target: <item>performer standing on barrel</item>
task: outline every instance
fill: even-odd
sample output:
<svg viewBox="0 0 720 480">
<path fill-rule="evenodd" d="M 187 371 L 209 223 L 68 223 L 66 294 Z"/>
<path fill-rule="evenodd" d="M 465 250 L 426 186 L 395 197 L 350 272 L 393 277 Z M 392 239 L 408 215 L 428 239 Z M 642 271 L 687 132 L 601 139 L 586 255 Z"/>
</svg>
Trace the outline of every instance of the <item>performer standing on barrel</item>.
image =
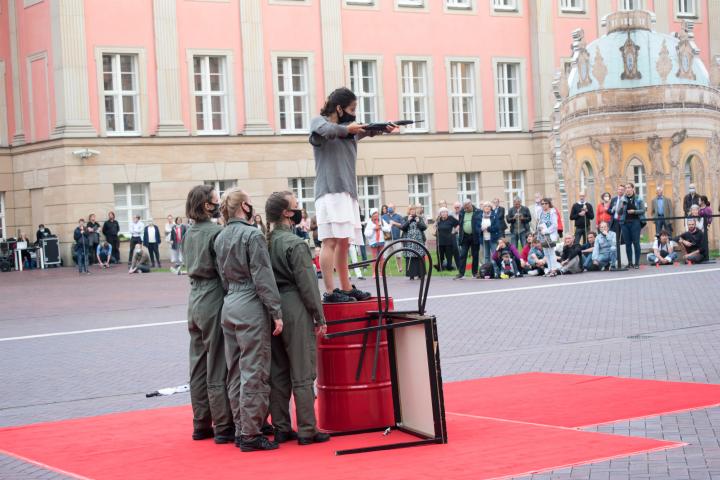
<svg viewBox="0 0 720 480">
<path fill-rule="evenodd" d="M 314 403 L 313 385 L 316 377 L 316 334 L 324 334 L 327 330 L 309 246 L 302 239 L 293 233 L 294 228 L 302 221 L 302 210 L 298 209 L 298 202 L 291 191 L 274 192 L 266 202 L 266 218 L 273 228 L 268 235 L 269 251 L 276 282 L 282 299 L 283 329 L 281 335 L 272 337 L 272 353 L 270 411 L 275 431 L 275 441 L 279 443 L 296 439 L 300 445 L 329 441 L 330 436 L 317 430 Z M 289 404 L 292 392 L 296 408 L 298 433 L 292 431 Z"/>
<path fill-rule="evenodd" d="M 225 350 L 228 369 L 228 391 L 236 428 L 236 445 L 244 452 L 278 449 L 278 443 L 270 441 L 262 435 L 262 428 L 269 408 L 271 353 L 271 333 L 276 336 L 281 334 L 283 327 L 280 296 L 274 278 L 265 238 L 251 222 L 255 216 L 249 196 L 238 187 L 226 191 L 222 199 L 221 210 L 226 225 L 215 241 L 218 269 L 227 292 L 222 311 L 222 325 L 225 336 Z"/>
<path fill-rule="evenodd" d="M 374 132 L 366 133 L 362 125 L 355 122 L 357 99 L 354 93 L 346 88 L 338 88 L 331 93 L 318 116 L 311 121 L 310 142 L 313 146 L 316 173 L 315 188 L 315 205 L 319 239 L 322 243 L 320 255 L 320 263 L 325 290 L 323 301 L 328 303 L 364 300 L 370 297 L 370 293 L 359 290 L 350 284 L 348 268 L 348 255 L 350 242 L 360 246 L 364 243 L 357 198 L 356 164 L 357 160 L 357 141 L 367 135 L 373 136 Z M 333 274 L 335 270 L 338 275 L 341 288 L 335 288 Z M 390 124 L 385 131 L 390 132 L 395 128 Z"/>
<path fill-rule="evenodd" d="M 188 304 L 188 327 L 190 335 L 189 359 L 190 363 L 190 388 L 194 428 L 192 439 L 199 440 L 214 437 L 216 443 L 222 444 L 235 441 L 235 430 L 226 387 L 227 368 L 224 353 L 223 333 L 220 322 L 220 315 L 223 305 L 224 291 L 216 266 L 214 244 L 215 239 L 222 229 L 210 219 L 220 217 L 219 196 L 212 186 L 195 186 L 189 193 L 186 202 L 186 216 L 194 221 L 184 237 L 183 252 L 191 287 Z"/>
</svg>

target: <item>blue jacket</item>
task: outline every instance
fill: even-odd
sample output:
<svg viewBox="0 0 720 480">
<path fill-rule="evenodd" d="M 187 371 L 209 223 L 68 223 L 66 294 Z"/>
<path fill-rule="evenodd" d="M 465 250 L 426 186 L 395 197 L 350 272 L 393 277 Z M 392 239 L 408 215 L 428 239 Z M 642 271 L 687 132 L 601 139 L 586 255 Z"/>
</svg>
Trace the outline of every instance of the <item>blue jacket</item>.
<svg viewBox="0 0 720 480">
<path fill-rule="evenodd" d="M 490 241 L 494 243 L 500 238 L 501 238 L 504 232 L 503 223 L 503 218 L 498 211 L 500 209 L 497 209 L 490 212 L 490 226 L 488 230 L 490 234 Z M 484 213 L 479 209 L 478 230 L 478 238 L 481 242 L 483 240 L 482 223 Z"/>
</svg>

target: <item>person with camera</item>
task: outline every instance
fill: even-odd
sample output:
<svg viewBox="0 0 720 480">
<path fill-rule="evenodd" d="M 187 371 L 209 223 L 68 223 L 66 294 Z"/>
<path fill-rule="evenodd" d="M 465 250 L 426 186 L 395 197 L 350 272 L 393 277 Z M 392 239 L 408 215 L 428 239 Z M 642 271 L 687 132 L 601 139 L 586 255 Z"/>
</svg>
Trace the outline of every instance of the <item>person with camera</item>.
<svg viewBox="0 0 720 480">
<path fill-rule="evenodd" d="M 611 231 L 607 222 L 600 222 L 599 229 L 594 245 L 592 255 L 592 262 L 594 267 L 598 269 L 608 269 L 613 270 L 616 268 L 617 256 L 617 241 L 615 232 Z"/>
<path fill-rule="evenodd" d="M 116 263 L 120 263 L 119 236 L 120 228 L 119 224 L 115 218 L 115 213 L 111 210 L 108 214 L 108 218 L 104 223 L 102 227 L 102 232 L 106 240 L 112 248 L 112 255 Z"/>
<path fill-rule="evenodd" d="M 653 243 L 652 252 L 647 254 L 648 263 L 655 266 L 666 265 L 671 265 L 678 259 L 678 254 L 674 251 L 677 245 L 674 241 L 670 239 L 670 234 L 663 229 Z"/>
<path fill-rule="evenodd" d="M 424 232 L 427 226 L 422 216 L 418 214 L 419 206 L 415 205 L 410 205 L 407 211 L 407 215 L 401 228 L 404 238 L 417 241 L 424 245 L 425 240 L 425 236 Z M 409 248 L 411 252 L 407 251 L 403 252 L 406 259 L 406 277 L 413 281 L 415 277 L 420 277 L 425 275 L 425 269 L 424 252 L 415 244 L 407 244 L 403 246 Z"/>
<path fill-rule="evenodd" d="M 85 223 L 84 219 L 80 218 L 78 224 L 78 225 L 74 231 L 74 238 L 75 242 L 74 251 L 78 268 L 79 274 L 85 273 L 90 274 L 88 267 L 88 258 L 91 252 L 89 235 Z"/>
<path fill-rule="evenodd" d="M 96 258 L 98 263 L 101 268 L 109 268 L 111 261 L 113 261 L 112 254 L 112 247 L 106 240 L 97 245 L 95 253 Z"/>
<path fill-rule="evenodd" d="M 559 267 L 555 250 L 558 239 L 558 217 L 556 209 L 553 206 L 550 198 L 545 197 L 541 199 L 542 212 L 538 218 L 537 229 L 537 238 L 542 245 L 544 257 L 546 259 L 547 265 L 545 276 L 555 277 L 559 271 Z"/>
<path fill-rule="evenodd" d="M 479 250 L 482 236 L 480 230 L 482 216 L 482 212 L 478 209 L 476 209 L 470 199 L 466 199 L 463 204 L 463 207 L 459 214 L 459 238 L 460 252 L 458 258 L 458 274 L 453 278 L 460 279 L 464 277 L 466 270 L 468 253 L 470 252 L 472 256 L 472 275 L 476 278 L 478 274 L 479 264 Z"/>
<path fill-rule="evenodd" d="M 186 198 L 186 215 L 192 223 L 185 233 L 182 241 L 183 255 L 190 283 L 187 315 L 189 338 L 190 397 L 193 413 L 193 440 L 213 439 L 218 445 L 236 441 L 236 430 L 226 384 L 228 369 L 225 354 L 225 343 L 221 317 L 225 293 L 216 262 L 215 239 L 223 229 L 211 220 L 220 216 L 220 198 L 212 185 L 198 185 L 191 189 Z"/>
<path fill-rule="evenodd" d="M 270 411 L 274 428 L 274 442 L 281 443 L 296 439 L 301 446 L 330 441 L 330 435 L 318 431 L 314 407 L 315 399 L 313 388 L 316 376 L 316 336 L 325 334 L 327 329 L 310 250 L 308 244 L 292 234 L 294 227 L 303 220 L 296 197 L 290 191 L 274 192 L 265 203 L 266 217 L 272 228 L 268 235 L 268 246 L 272 268 L 282 304 L 283 317 L 283 327 L 281 335 L 271 337 L 271 374 Z M 298 432 L 293 432 L 289 406 L 291 393 L 294 399 Z M 373 209 L 376 218 L 378 209 Z"/>
<path fill-rule="evenodd" d="M 586 201 L 586 194 L 583 190 L 579 195 L 579 201 L 572 206 L 570 214 L 570 220 L 574 221 L 575 231 L 574 242 L 578 244 L 582 241 L 587 243 L 587 234 L 592 224 L 592 220 L 594 219 L 594 213 L 592 205 Z"/>
<path fill-rule="evenodd" d="M 95 263 L 96 258 L 93 254 L 96 250 L 100 242 L 100 224 L 96 220 L 96 215 L 92 212 L 88 217 L 88 221 L 86 224 L 86 228 L 88 236 L 90 243 L 89 264 L 92 265 Z"/>
<path fill-rule="evenodd" d="M 644 226 L 643 221 L 645 209 L 644 201 L 635 195 L 635 187 L 633 183 L 628 183 L 625 187 L 625 195 L 624 200 L 621 205 L 621 213 L 620 222 L 622 231 L 622 235 L 625 240 L 625 245 L 628 262 L 634 269 L 639 269 L 639 265 L 641 253 L 640 237 L 641 231 Z"/>
<path fill-rule="evenodd" d="M 530 211 L 527 207 L 522 205 L 520 197 L 515 197 L 513 200 L 513 207 L 508 211 L 507 218 L 507 224 L 509 225 L 511 234 L 511 244 L 518 248 L 523 248 L 525 245 L 525 241 L 529 230 L 529 226 L 532 219 Z"/>
<path fill-rule="evenodd" d="M 278 443 L 267 439 L 262 433 L 269 406 L 271 363 L 271 336 L 280 336 L 283 330 L 281 299 L 273 272 L 266 239 L 252 223 L 254 211 L 249 195 L 238 187 L 225 191 L 220 205 L 225 227 L 217 236 L 214 243 L 218 271 L 227 292 L 222 309 L 222 325 L 225 336 L 225 350 L 228 369 L 228 391 L 236 429 L 236 445 L 244 452 L 278 449 Z"/>
<path fill-rule="evenodd" d="M 689 264 L 702 262 L 708 259 L 708 252 L 703 232 L 697 227 L 696 219 L 692 218 L 686 219 L 687 225 L 687 231 L 682 234 L 678 237 L 678 243 L 683 251 L 683 260 Z"/>
</svg>

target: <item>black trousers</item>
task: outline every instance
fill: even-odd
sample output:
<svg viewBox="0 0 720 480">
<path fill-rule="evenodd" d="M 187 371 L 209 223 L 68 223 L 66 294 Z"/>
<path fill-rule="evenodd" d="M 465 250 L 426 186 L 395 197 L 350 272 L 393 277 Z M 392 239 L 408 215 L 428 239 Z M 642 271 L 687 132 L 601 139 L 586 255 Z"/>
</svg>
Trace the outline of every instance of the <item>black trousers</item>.
<svg viewBox="0 0 720 480">
<path fill-rule="evenodd" d="M 147 246 L 153 268 L 157 263 L 158 268 L 161 266 L 159 256 L 159 243 L 148 243 Z"/>
<path fill-rule="evenodd" d="M 142 244 L 142 239 L 139 237 L 131 237 L 130 241 L 130 245 L 128 259 L 128 263 L 129 265 L 132 261 L 132 257 L 134 250 L 135 246 L 138 244 Z"/>
<path fill-rule="evenodd" d="M 452 245 L 438 246 L 439 254 L 439 258 L 438 260 L 443 269 L 449 270 L 453 268 L 453 263 L 458 265 L 458 251 L 457 244 L 453 243 Z"/>
<path fill-rule="evenodd" d="M 106 241 L 112 246 L 112 251 L 111 255 L 115 262 L 115 263 L 119 263 L 120 259 L 119 240 L 118 236 L 106 236 Z"/>
<path fill-rule="evenodd" d="M 472 272 L 473 276 L 478 273 L 479 263 L 479 253 L 480 243 L 473 243 L 472 235 L 465 235 L 460 245 L 460 252 L 458 258 L 458 262 L 459 275 L 464 276 L 466 268 L 468 252 L 471 252 L 472 256 Z"/>
<path fill-rule="evenodd" d="M 576 227 L 574 236 L 576 245 L 577 244 L 582 243 L 587 243 L 587 230 L 583 227 Z M 582 242 L 581 241 L 582 238 Z"/>
</svg>

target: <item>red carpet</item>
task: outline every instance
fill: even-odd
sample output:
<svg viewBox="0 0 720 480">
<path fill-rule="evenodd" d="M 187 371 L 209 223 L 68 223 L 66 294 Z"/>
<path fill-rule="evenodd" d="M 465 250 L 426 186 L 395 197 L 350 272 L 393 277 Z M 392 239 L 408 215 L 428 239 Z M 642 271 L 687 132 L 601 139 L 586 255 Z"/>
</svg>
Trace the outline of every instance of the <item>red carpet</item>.
<svg viewBox="0 0 720 480">
<path fill-rule="evenodd" d="M 397 442 L 413 438 L 397 431 L 386 437 L 378 433 L 333 438 L 330 443 L 304 447 L 291 443 L 282 445 L 279 451 L 244 454 L 232 445 L 217 446 L 211 441 L 193 442 L 190 438 L 190 407 L 164 408 L 0 429 L 0 451 L 76 476 L 97 479 L 193 479 L 223 477 L 233 472 L 265 478 L 293 478 L 297 479 L 434 478 L 475 479 L 513 476 L 680 446 L 678 443 L 581 431 L 564 427 L 611 421 L 701 407 L 718 403 L 720 386 L 567 375 L 530 374 L 445 384 L 449 444 L 336 457 L 334 450 Z"/>
<path fill-rule="evenodd" d="M 529 373 L 445 384 L 446 406 L 447 411 L 547 425 L 570 427 L 581 427 L 708 407 L 720 405 L 720 385 L 630 379 L 626 378 L 544 373 Z"/>
</svg>

